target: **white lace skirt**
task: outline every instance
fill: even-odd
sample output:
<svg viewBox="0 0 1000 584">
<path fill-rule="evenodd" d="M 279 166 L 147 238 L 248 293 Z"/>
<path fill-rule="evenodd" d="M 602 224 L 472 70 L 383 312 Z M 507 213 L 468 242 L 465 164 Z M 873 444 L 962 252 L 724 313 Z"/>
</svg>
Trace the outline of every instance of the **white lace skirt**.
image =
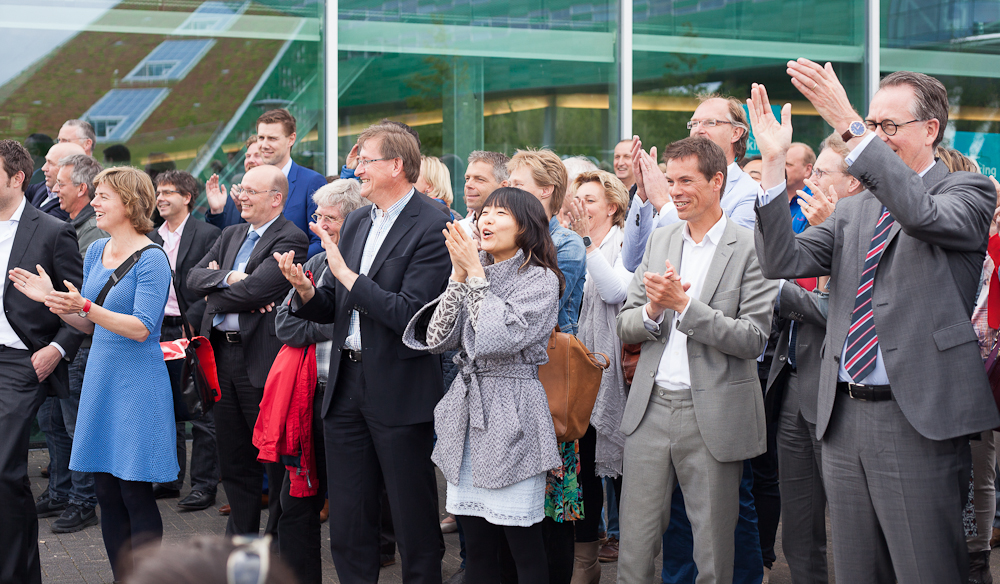
<svg viewBox="0 0 1000 584">
<path fill-rule="evenodd" d="M 527 527 L 539 522 L 544 518 L 544 508 L 546 477 L 544 472 L 499 489 L 480 488 L 473 486 L 472 470 L 469 460 L 470 450 L 469 441 L 467 436 L 460 470 L 459 485 L 447 484 L 446 509 L 450 514 L 482 517 L 494 525 Z"/>
</svg>

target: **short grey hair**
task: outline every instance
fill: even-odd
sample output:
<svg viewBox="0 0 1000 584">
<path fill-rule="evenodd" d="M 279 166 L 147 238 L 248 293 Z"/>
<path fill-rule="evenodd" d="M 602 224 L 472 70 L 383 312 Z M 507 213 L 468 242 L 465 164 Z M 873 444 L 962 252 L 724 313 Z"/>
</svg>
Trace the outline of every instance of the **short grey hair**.
<svg viewBox="0 0 1000 584">
<path fill-rule="evenodd" d="M 343 217 L 346 218 L 351 212 L 369 204 L 360 194 L 360 183 L 355 179 L 337 179 L 317 190 L 313 195 L 313 200 L 318 207 L 338 207 Z"/>
<path fill-rule="evenodd" d="M 507 165 L 510 160 L 508 156 L 503 153 L 491 151 L 481 151 L 473 151 L 468 158 L 468 164 L 470 165 L 476 162 L 484 162 L 492 167 L 492 173 L 496 182 L 501 183 L 509 179 L 509 172 Z"/>
<path fill-rule="evenodd" d="M 563 163 L 566 167 L 568 178 L 568 184 L 572 185 L 577 176 L 585 172 L 595 171 L 600 169 L 590 159 L 585 156 L 580 155 L 563 159 Z"/>
<path fill-rule="evenodd" d="M 74 167 L 70 174 L 70 180 L 76 186 L 83 184 L 87 186 L 87 195 L 92 201 L 95 195 L 94 178 L 104 169 L 94 157 L 83 154 L 77 154 L 62 158 L 58 162 L 59 167 L 68 166 Z"/>
<path fill-rule="evenodd" d="M 97 143 L 96 134 L 92 125 L 92 124 L 85 120 L 79 119 L 71 119 L 64 122 L 63 127 L 74 127 L 78 129 L 78 134 L 82 134 L 82 139 L 90 139 L 95 147 Z"/>
</svg>

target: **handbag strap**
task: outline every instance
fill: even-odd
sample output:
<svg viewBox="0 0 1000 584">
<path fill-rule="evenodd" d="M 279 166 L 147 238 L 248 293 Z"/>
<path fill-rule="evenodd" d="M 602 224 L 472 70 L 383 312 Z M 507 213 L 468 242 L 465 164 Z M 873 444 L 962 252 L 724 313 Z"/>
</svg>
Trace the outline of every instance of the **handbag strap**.
<svg viewBox="0 0 1000 584">
<path fill-rule="evenodd" d="M 166 257 L 169 265 L 169 257 L 163 248 L 155 244 L 151 243 L 135 252 L 122 263 L 109 278 L 96 299 L 95 304 L 102 305 L 107 296 L 111 290 L 137 263 L 144 252 L 150 249 L 160 249 Z M 186 302 L 183 298 L 178 287 L 173 269 L 171 269 L 171 282 L 178 302 L 178 306 L 182 320 L 185 324 L 189 323 L 186 317 Z M 189 340 L 192 338 L 188 330 L 188 326 L 182 326 L 185 337 Z"/>
</svg>

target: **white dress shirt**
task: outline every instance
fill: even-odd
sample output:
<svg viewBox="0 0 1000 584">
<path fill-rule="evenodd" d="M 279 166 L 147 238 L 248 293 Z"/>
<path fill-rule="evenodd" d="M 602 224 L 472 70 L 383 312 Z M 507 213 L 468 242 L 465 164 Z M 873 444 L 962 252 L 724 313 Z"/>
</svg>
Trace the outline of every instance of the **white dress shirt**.
<svg viewBox="0 0 1000 584">
<path fill-rule="evenodd" d="M 372 226 L 368 234 L 363 251 L 362 259 L 359 274 L 366 275 L 379 251 L 381 246 L 396 220 L 415 193 L 414 188 L 408 194 L 384 211 L 375 205 L 371 205 Z M 362 350 L 362 343 L 360 327 L 360 317 L 355 309 L 351 314 L 348 336 L 345 340 L 345 348 L 352 349 L 356 351 Z"/>
<path fill-rule="evenodd" d="M 890 383 L 884 362 L 880 343 L 877 351 L 874 371 L 857 383 L 868 385 L 889 385 Z M 874 132 L 869 132 L 844 160 L 850 167 L 863 151 L 866 146 L 877 136 Z M 786 189 L 786 182 L 783 181 L 779 184 L 760 194 L 759 199 L 761 205 L 766 205 L 775 197 L 783 194 Z M 838 380 L 844 382 L 853 382 L 852 378 L 848 374 L 844 365 L 847 361 L 845 354 L 847 346 L 847 339 L 846 337 L 841 352 L 840 366 L 838 372 Z M 932 161 L 930 165 L 917 174 L 922 178 L 934 165 L 936 161 Z M 856 293 L 856 287 L 860 282 L 854 283 Z"/>
<path fill-rule="evenodd" d="M 171 269 L 176 273 L 176 263 L 180 240 L 182 236 L 184 228 L 190 217 L 190 212 L 174 232 L 170 231 L 168 223 L 164 222 L 157 231 L 163 241 L 163 248 L 168 257 Z M 168 291 L 168 297 L 165 309 L 165 316 L 171 316 L 175 317 L 180 316 L 180 312 L 173 281 Z"/>
<path fill-rule="evenodd" d="M 718 222 L 709 230 L 700 243 L 695 242 L 691 237 L 688 225 L 684 226 L 682 233 L 683 242 L 680 266 L 675 266 L 675 270 L 679 269 L 680 281 L 691 285 L 686 294 L 692 299 L 700 298 L 708 270 L 720 240 L 726 228 L 727 217 L 724 212 Z M 690 304 L 690 299 L 683 310 L 675 314 L 671 323 L 671 329 L 654 378 L 655 384 L 669 390 L 677 390 L 690 389 L 691 383 L 687 347 L 688 336 L 678 330 L 678 324 L 683 318 Z M 648 316 L 648 302 L 642 313 L 645 329 L 657 333 L 663 320 L 663 314 L 655 321 Z M 649 266 L 651 270 L 660 271 L 660 267 Z"/>
<path fill-rule="evenodd" d="M 290 156 L 288 160 L 286 163 L 281 169 L 287 180 L 292 164 L 292 160 Z"/>
<path fill-rule="evenodd" d="M 0 221 L 0 265 L 8 266 L 14 238 L 23 212 L 27 202 L 26 198 L 22 196 L 22 201 L 8 221 Z M 27 350 L 28 348 L 20 339 L 8 321 L 4 310 L 0 310 L 0 345 L 16 349 Z M 2 305 L 4 293 L 6 286 L 0 285 L 0 305 Z M 60 352 L 64 354 L 61 348 Z"/>
<path fill-rule="evenodd" d="M 227 313 L 221 323 L 215 327 L 217 330 L 234 332 L 240 330 L 238 317 L 238 313 Z M 230 288 L 228 281 L 229 277 L 233 272 L 245 272 L 246 264 L 242 264 L 238 266 L 233 266 L 233 269 L 228 272 L 226 276 L 218 286 L 220 288 Z M 255 231 L 260 235 L 254 244 L 254 248 L 261 241 L 266 231 L 280 215 L 280 214 Z M 247 231 L 247 235 L 255 230 L 252 224 Z"/>
</svg>

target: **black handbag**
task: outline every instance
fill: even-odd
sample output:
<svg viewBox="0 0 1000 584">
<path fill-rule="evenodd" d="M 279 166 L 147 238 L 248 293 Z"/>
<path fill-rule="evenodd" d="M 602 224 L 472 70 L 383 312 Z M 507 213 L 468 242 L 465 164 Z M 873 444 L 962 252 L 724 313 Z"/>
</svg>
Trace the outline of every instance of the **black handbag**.
<svg viewBox="0 0 1000 584">
<path fill-rule="evenodd" d="M 218 397 L 218 385 L 214 357 L 210 342 L 202 336 L 192 336 L 190 332 L 192 328 L 186 318 L 186 303 L 177 286 L 173 271 L 171 271 L 171 278 L 181 315 L 185 337 L 174 341 L 160 342 L 172 390 L 175 420 L 180 422 L 198 419 L 211 410 Z M 144 251 L 159 247 L 152 244 L 137 251 L 120 265 L 110 277 L 96 300 L 95 304 L 102 304 L 112 287 L 125 276 L 138 261 Z"/>
</svg>

